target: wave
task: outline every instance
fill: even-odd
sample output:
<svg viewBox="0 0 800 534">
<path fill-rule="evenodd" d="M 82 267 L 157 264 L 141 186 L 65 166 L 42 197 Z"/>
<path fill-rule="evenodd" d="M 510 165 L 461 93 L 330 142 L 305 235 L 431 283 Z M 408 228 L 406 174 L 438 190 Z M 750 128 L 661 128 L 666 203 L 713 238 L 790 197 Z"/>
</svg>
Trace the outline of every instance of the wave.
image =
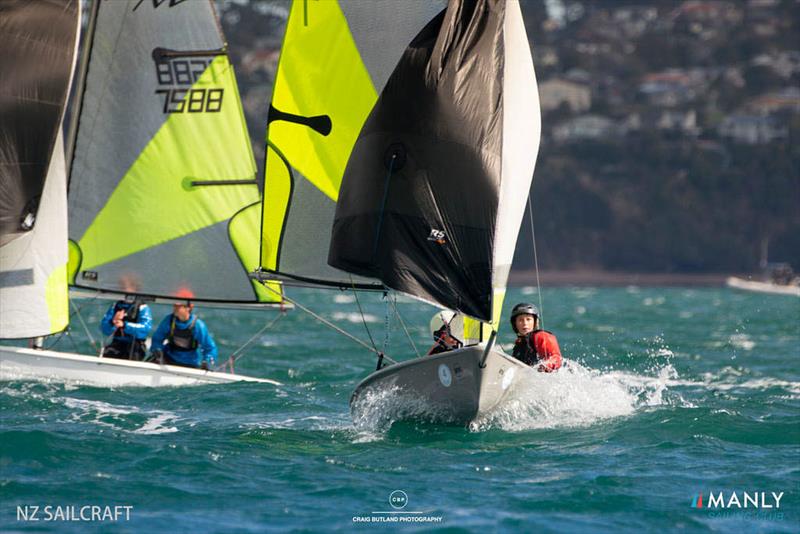
<svg viewBox="0 0 800 534">
<path fill-rule="evenodd" d="M 135 407 L 120 405 L 114 405 L 107 402 L 66 397 L 51 399 L 53 403 L 60 403 L 74 410 L 69 419 L 74 422 L 86 422 L 108 427 L 121 431 L 139 434 L 158 434 L 178 432 L 178 428 L 170 424 L 179 420 L 179 416 L 173 412 L 162 410 L 145 410 Z"/>
</svg>

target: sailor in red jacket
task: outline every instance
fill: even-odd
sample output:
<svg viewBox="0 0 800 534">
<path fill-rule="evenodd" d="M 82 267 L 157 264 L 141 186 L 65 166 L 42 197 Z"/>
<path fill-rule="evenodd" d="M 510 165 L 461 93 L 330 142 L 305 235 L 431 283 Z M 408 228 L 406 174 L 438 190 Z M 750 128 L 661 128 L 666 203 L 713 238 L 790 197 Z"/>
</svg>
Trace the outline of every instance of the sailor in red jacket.
<svg viewBox="0 0 800 534">
<path fill-rule="evenodd" d="M 512 310 L 510 320 L 512 327 L 517 334 L 512 356 L 526 364 L 532 366 L 539 364 L 536 368 L 539 372 L 552 372 L 560 368 L 562 363 L 562 358 L 556 337 L 550 332 L 539 329 L 539 316 L 538 311 L 534 305 L 527 303 L 518 303 Z"/>
</svg>

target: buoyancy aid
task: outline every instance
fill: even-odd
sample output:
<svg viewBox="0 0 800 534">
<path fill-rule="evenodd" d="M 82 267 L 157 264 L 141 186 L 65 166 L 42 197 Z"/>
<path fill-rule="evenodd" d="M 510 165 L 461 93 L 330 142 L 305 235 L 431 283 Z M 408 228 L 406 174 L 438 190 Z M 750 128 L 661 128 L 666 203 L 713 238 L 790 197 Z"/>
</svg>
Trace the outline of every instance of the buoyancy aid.
<svg viewBox="0 0 800 534">
<path fill-rule="evenodd" d="M 121 310 L 125 311 L 124 321 L 133 323 L 137 322 L 139 315 L 139 311 L 143 301 L 137 299 L 130 303 L 123 301 L 119 301 L 115 304 L 114 313 L 116 313 Z"/>
<path fill-rule="evenodd" d="M 561 367 L 561 356 L 559 347 L 555 337 L 551 332 L 543 330 L 535 330 L 526 335 L 520 336 L 516 339 L 512 356 L 517 359 L 528 365 L 533 366 L 538 363 L 542 364 L 540 370 L 549 372 L 557 369 Z"/>
<path fill-rule="evenodd" d="M 181 328 L 177 326 L 177 319 L 173 313 L 171 320 L 169 334 L 167 338 L 168 344 L 171 350 L 176 351 L 192 351 L 196 350 L 198 346 L 198 342 L 194 335 L 194 328 L 197 318 L 193 317 L 191 322 L 187 328 Z"/>
</svg>

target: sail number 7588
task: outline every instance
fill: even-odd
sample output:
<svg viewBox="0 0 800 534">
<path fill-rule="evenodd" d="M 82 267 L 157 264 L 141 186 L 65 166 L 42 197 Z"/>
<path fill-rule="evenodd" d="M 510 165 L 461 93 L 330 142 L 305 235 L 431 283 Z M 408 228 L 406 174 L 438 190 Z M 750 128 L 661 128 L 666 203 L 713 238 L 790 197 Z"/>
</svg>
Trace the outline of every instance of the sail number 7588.
<svg viewBox="0 0 800 534">
<path fill-rule="evenodd" d="M 207 85 L 214 85 L 219 81 L 213 67 L 213 58 L 191 59 L 178 59 L 170 58 L 166 60 L 157 60 L 155 64 L 158 87 L 154 94 L 163 95 L 163 113 L 191 113 L 220 112 L 223 104 L 224 89 L 220 87 L 212 88 Z M 202 75 L 208 70 L 210 74 L 201 80 Z M 200 85 L 206 87 L 196 87 Z"/>
</svg>

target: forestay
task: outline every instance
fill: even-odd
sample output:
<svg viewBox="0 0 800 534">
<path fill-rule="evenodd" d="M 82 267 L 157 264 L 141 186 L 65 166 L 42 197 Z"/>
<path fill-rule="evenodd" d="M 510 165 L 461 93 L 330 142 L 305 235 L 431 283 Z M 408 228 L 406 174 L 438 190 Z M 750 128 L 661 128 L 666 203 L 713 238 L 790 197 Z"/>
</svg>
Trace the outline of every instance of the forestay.
<svg viewBox="0 0 800 534">
<path fill-rule="evenodd" d="M 446 10 L 419 32 L 405 51 L 358 136 L 341 183 L 328 263 L 347 272 L 380 279 L 385 285 L 490 323 L 501 307 L 495 295 L 504 291 L 533 173 L 541 129 L 536 82 L 529 46 L 517 0 L 452 1 Z"/>
<path fill-rule="evenodd" d="M 67 275 L 67 215 L 66 184 L 62 124 L 77 48 L 80 19 L 80 0 L 61 0 L 46 2 L 13 1 L 4 3 L 0 15 L 0 72 L 5 73 L 0 79 L 0 235 L 0 338 L 20 338 L 46 335 L 63 330 L 68 324 Z"/>
<path fill-rule="evenodd" d="M 261 255 L 262 277 L 319 285 L 382 287 L 381 281 L 351 275 L 327 265 L 330 232 L 345 164 L 361 128 L 391 73 L 408 44 L 424 25 L 443 9 L 445 2 L 377 0 L 366 2 L 359 0 L 341 0 L 320 2 L 294 2 L 289 17 L 276 78 L 268 126 Z"/>
<path fill-rule="evenodd" d="M 123 0 L 99 4 L 94 34 L 89 36 L 89 65 L 82 100 L 69 185 L 70 267 L 75 287 L 167 297 L 192 295 L 197 300 L 251 303 L 277 301 L 277 295 L 247 278 L 258 262 L 260 202 L 255 165 L 233 71 L 211 1 L 171 2 Z"/>
</svg>

